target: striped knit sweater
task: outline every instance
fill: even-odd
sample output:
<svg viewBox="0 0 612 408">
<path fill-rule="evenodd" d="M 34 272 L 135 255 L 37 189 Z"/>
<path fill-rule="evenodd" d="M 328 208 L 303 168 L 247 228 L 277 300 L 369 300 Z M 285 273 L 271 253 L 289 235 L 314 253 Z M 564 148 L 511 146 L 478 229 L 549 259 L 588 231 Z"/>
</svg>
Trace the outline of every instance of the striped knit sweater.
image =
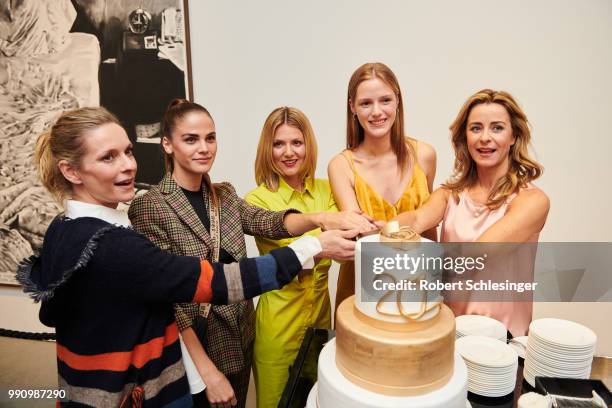
<svg viewBox="0 0 612 408">
<path fill-rule="evenodd" d="M 141 235 L 128 228 L 118 227 L 96 218 L 85 217 L 76 219 L 56 218 L 49 226 L 40 256 L 23 263 L 17 277 L 35 301 L 42 301 L 40 320 L 46 325 L 56 328 L 59 387 L 66 391 L 66 398 L 59 402 L 61 406 L 116 407 L 121 406 L 166 407 L 190 407 L 192 401 L 181 358 L 181 352 L 172 304 L 178 302 L 204 302 L 218 304 L 236 302 L 284 286 L 301 270 L 301 264 L 291 248 L 282 248 L 262 257 L 242 259 L 239 263 L 226 265 L 214 264 L 194 258 L 177 256 L 162 251 Z"/>
</svg>

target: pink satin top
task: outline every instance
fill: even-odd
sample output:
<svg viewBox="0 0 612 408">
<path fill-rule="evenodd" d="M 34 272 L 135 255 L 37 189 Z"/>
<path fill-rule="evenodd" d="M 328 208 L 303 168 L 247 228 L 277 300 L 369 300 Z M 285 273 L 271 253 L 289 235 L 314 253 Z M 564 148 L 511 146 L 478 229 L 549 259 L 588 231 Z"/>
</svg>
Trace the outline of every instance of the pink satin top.
<svg viewBox="0 0 612 408">
<path fill-rule="evenodd" d="M 504 216 L 511 201 L 515 198 L 516 194 L 511 195 L 506 202 L 497 209 L 491 210 L 486 205 L 475 202 L 469 196 L 466 189 L 459 194 L 459 200 L 449 197 L 443 221 L 441 233 L 441 242 L 474 242 L 489 228 Z M 453 310 L 455 316 L 473 314 L 488 316 L 502 322 L 514 337 L 526 335 L 532 318 L 532 312 L 533 306 L 532 302 L 504 301 L 489 302 L 477 301 L 469 302 L 447 302 L 448 306 Z M 512 265 L 511 268 L 529 268 L 533 269 L 533 265 L 527 264 L 523 265 Z M 540 234 L 534 234 L 526 242 L 537 242 Z M 498 271 L 500 276 L 508 276 L 509 270 Z M 529 262 L 529 256 L 520 257 L 521 261 Z"/>
</svg>

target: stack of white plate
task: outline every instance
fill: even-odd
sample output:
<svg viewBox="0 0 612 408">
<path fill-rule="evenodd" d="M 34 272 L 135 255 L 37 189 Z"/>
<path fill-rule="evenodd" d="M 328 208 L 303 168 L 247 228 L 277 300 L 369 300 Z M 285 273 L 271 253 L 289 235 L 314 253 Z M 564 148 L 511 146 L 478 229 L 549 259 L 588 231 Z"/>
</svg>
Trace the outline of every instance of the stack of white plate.
<svg viewBox="0 0 612 408">
<path fill-rule="evenodd" d="M 524 359 L 525 357 L 527 347 L 528 337 L 529 336 L 521 336 L 519 337 L 515 337 L 511 339 L 508 343 L 517 353 L 520 358 Z"/>
<path fill-rule="evenodd" d="M 507 329 L 502 323 L 490 317 L 477 315 L 464 315 L 456 317 L 456 339 L 466 336 L 483 336 L 497 339 L 505 343 L 507 338 Z"/>
<path fill-rule="evenodd" d="M 457 351 L 463 358 L 468 369 L 468 390 L 475 394 L 488 397 L 500 397 L 512 393 L 515 389 L 518 364 L 518 355 L 510 346 L 493 338 L 481 336 L 465 336 L 455 341 L 455 346 Z"/>
<path fill-rule="evenodd" d="M 552 318 L 543 318 L 530 323 L 524 370 L 524 377 L 531 386 L 535 386 L 535 376 L 574 378 L 585 379 L 589 378 L 597 339 L 596 334 L 589 328 L 571 321 Z"/>
</svg>

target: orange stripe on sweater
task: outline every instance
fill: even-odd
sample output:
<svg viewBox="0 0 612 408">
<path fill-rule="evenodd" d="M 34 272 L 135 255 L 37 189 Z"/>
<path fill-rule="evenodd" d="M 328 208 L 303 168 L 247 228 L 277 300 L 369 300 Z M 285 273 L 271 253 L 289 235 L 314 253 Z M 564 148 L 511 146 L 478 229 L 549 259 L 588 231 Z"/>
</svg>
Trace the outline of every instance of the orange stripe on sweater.
<svg viewBox="0 0 612 408">
<path fill-rule="evenodd" d="M 197 283 L 196 290 L 193 299 L 192 303 L 207 303 L 211 301 L 212 297 L 212 290 L 211 285 L 214 271 L 210 262 L 203 260 L 200 262 L 201 272 L 200 277 Z"/>
<path fill-rule="evenodd" d="M 178 329 L 175 322 L 166 327 L 164 336 L 155 338 L 145 343 L 136 345 L 132 351 L 104 353 L 93 355 L 80 355 L 57 343 L 57 355 L 59 359 L 75 370 L 95 370 L 124 371 L 128 369 L 130 365 L 140 368 L 150 361 L 160 357 L 163 351 L 164 347 L 171 345 L 178 340 Z"/>
</svg>

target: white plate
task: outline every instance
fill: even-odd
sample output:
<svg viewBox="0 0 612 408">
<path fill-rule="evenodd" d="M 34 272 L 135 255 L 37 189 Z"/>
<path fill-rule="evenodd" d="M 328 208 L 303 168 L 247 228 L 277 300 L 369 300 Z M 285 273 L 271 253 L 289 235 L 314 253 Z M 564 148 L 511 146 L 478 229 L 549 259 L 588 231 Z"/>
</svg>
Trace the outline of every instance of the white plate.
<svg viewBox="0 0 612 408">
<path fill-rule="evenodd" d="M 506 374 L 498 376 L 496 375 L 486 375 L 480 374 L 469 370 L 469 376 L 468 374 L 469 379 L 480 382 L 494 384 L 494 383 L 501 384 L 505 384 L 514 381 L 516 377 L 516 373 L 512 374 Z"/>
<path fill-rule="evenodd" d="M 535 362 L 543 366 L 557 369 L 561 369 L 569 371 L 580 371 L 585 369 L 591 366 L 592 360 L 582 362 L 578 364 L 567 362 L 560 360 L 553 360 L 549 359 L 528 351 L 527 357 L 530 361 Z"/>
<path fill-rule="evenodd" d="M 467 336 L 456 340 L 455 345 L 456 349 L 466 362 L 470 362 L 482 366 L 491 368 L 512 366 L 517 362 L 518 356 L 514 350 L 506 344 L 492 338 L 481 336 Z"/>
<path fill-rule="evenodd" d="M 597 340 L 596 334 L 590 329 L 580 324 L 567 320 L 551 318 L 544 318 L 533 321 L 530 325 L 528 333 L 536 335 L 538 338 L 555 345 L 589 349 L 594 346 Z"/>
<path fill-rule="evenodd" d="M 515 384 L 507 385 L 509 384 L 501 385 L 491 385 L 482 383 L 474 382 L 468 382 L 470 388 L 473 388 L 486 391 L 488 390 L 492 392 L 497 392 L 495 393 L 503 392 L 508 393 L 509 391 L 507 390 L 512 390 L 515 388 Z M 504 395 L 506 394 L 501 394 Z"/>
<path fill-rule="evenodd" d="M 499 367 L 486 367 L 479 365 L 475 364 L 464 359 L 466 367 L 472 371 L 486 375 L 497 375 L 512 374 L 512 370 L 516 370 L 516 364 L 507 366 Z"/>
<path fill-rule="evenodd" d="M 526 336 L 522 336 L 518 337 L 515 337 L 507 343 L 510 346 L 517 352 L 518 356 L 524 359 L 527 347 L 528 337 Z"/>
<path fill-rule="evenodd" d="M 546 346 L 536 341 L 529 341 L 527 349 L 536 350 L 543 353 L 556 357 L 557 356 L 563 356 L 564 359 L 571 359 L 576 360 L 583 359 L 594 354 L 594 349 L 590 350 L 582 351 L 578 352 L 574 351 L 570 351 L 561 348 L 553 347 Z"/>
<path fill-rule="evenodd" d="M 549 369 L 548 367 L 536 365 L 529 365 L 529 371 L 531 371 L 534 376 L 537 375 L 553 377 L 574 378 L 587 378 L 590 374 L 590 368 L 582 371 L 576 372 L 571 372 L 566 370 L 560 369 Z"/>
<path fill-rule="evenodd" d="M 557 352 L 562 352 L 568 355 L 579 355 L 593 353 L 595 349 L 595 345 L 591 346 L 582 348 L 572 347 L 568 347 L 563 345 L 550 343 L 540 338 L 534 334 L 530 336 L 531 340 L 528 340 L 534 345 L 546 350 Z"/>
<path fill-rule="evenodd" d="M 477 389 L 473 389 L 469 386 L 468 385 L 468 390 L 473 393 L 479 395 L 487 397 L 501 397 L 509 394 L 513 392 L 515 388 L 516 387 L 512 387 L 504 389 L 500 389 L 498 390 L 489 388 Z"/>
<path fill-rule="evenodd" d="M 484 396 L 493 397 L 498 397 L 506 395 L 514 391 L 515 387 L 516 386 L 493 387 L 486 385 L 476 385 L 468 382 L 468 390 L 473 393 Z"/>
<path fill-rule="evenodd" d="M 491 383 L 491 384 L 495 383 L 504 384 L 508 382 L 512 382 L 515 378 L 516 374 L 505 374 L 500 376 L 492 375 L 485 375 L 477 373 L 470 371 L 469 374 L 469 378 L 475 381 L 486 383 Z"/>
<path fill-rule="evenodd" d="M 593 354 L 589 353 L 580 355 L 570 355 L 562 351 L 552 351 L 540 348 L 541 347 L 531 345 L 527 348 L 526 355 L 536 355 L 549 360 L 554 361 L 559 361 L 566 362 L 570 364 L 581 364 L 589 362 L 592 360 Z"/>
<path fill-rule="evenodd" d="M 507 333 L 506 327 L 500 322 L 490 317 L 477 315 L 464 315 L 456 317 L 456 330 L 461 336 L 472 335 L 490 337 L 496 339 L 501 339 L 505 341 Z"/>
<path fill-rule="evenodd" d="M 513 380 L 516 384 L 516 371 L 513 375 L 507 374 L 502 376 L 486 375 L 478 374 L 471 371 L 468 374 L 469 379 L 475 382 L 482 384 L 487 384 L 504 386 L 513 382 Z"/>
<path fill-rule="evenodd" d="M 537 362 L 526 360 L 524 370 L 526 377 L 528 372 L 531 377 L 540 376 L 558 377 L 569 378 L 588 378 L 590 374 L 591 368 L 589 367 L 581 371 L 573 372 L 568 371 L 563 369 L 556 369 L 552 368 L 542 365 Z"/>
<path fill-rule="evenodd" d="M 530 408 L 534 407 L 543 408 L 549 408 L 553 406 L 551 402 L 550 397 L 541 395 L 533 392 L 530 392 L 522 395 L 521 396 L 518 401 L 518 408 Z"/>
<path fill-rule="evenodd" d="M 473 380 L 485 383 L 505 383 L 511 381 L 515 378 L 516 374 L 506 374 L 502 376 L 488 375 L 484 375 L 480 374 L 470 371 L 469 374 L 469 378 Z"/>
</svg>

